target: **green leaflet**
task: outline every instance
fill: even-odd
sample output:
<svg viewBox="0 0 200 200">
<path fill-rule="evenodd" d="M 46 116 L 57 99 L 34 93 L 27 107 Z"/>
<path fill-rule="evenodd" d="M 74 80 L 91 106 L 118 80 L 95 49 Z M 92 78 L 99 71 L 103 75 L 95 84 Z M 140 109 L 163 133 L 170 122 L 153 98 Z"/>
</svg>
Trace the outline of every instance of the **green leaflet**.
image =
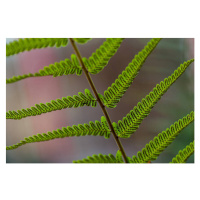
<svg viewBox="0 0 200 200">
<path fill-rule="evenodd" d="M 156 160 L 162 151 L 169 146 L 183 129 L 187 127 L 190 123 L 194 121 L 194 112 L 192 111 L 191 113 L 181 119 L 180 119 L 164 131 L 161 132 L 163 133 L 160 133 L 152 140 L 147 144 L 146 145 L 142 150 L 137 153 L 137 156 L 133 156 L 132 158 L 132 162 L 135 163 L 146 163 L 151 160 Z"/>
<path fill-rule="evenodd" d="M 92 54 L 89 58 L 90 59 L 84 58 L 82 58 L 83 61 L 86 67 L 91 74 L 96 74 L 102 71 L 107 64 L 110 59 L 117 51 L 121 44 L 123 40 L 123 38 L 107 38 L 105 42 L 97 49 L 95 53 Z"/>
<path fill-rule="evenodd" d="M 111 154 L 107 155 L 97 154 L 99 155 L 88 156 L 88 157 L 81 160 L 73 161 L 73 163 L 124 163 L 123 161 L 121 152 L 118 150 L 116 154 L 116 156 L 115 156 Z"/>
<path fill-rule="evenodd" d="M 97 106 L 97 102 L 96 100 L 88 89 L 85 89 L 85 94 L 84 94 L 81 92 L 78 93 L 78 95 L 74 95 L 73 97 L 69 96 L 68 97 L 64 97 L 61 99 L 52 100 L 50 104 L 49 102 L 45 104 L 42 103 L 38 104 L 37 104 L 33 107 L 25 109 L 23 109 L 15 111 L 10 111 L 6 112 L 6 119 L 21 119 L 29 116 L 33 116 L 40 115 L 43 113 L 51 112 L 52 111 L 61 110 L 61 109 L 74 107 L 75 108 L 85 106 L 85 105 L 88 106 L 96 107 Z"/>
<path fill-rule="evenodd" d="M 169 163 L 185 163 L 190 156 L 194 153 L 194 141 L 192 142 L 188 145 L 182 150 L 180 150 L 178 154 L 171 160 L 173 161 Z"/>
<path fill-rule="evenodd" d="M 72 54 L 71 57 L 71 61 L 70 59 L 66 59 L 59 62 L 60 63 L 56 62 L 53 64 L 48 65 L 50 66 L 45 66 L 43 69 L 39 70 L 39 72 L 32 74 L 31 73 L 17 76 L 13 76 L 12 78 L 8 79 L 6 79 L 6 83 L 13 83 L 29 77 L 36 77 L 47 76 L 51 75 L 54 77 L 65 75 L 74 74 L 76 73 L 79 77 L 82 73 L 82 69 L 75 54 Z"/>
<path fill-rule="evenodd" d="M 132 61 L 126 68 L 118 77 L 112 85 L 108 89 L 104 91 L 105 100 L 104 103 L 106 107 L 112 108 L 116 107 L 117 104 L 120 100 L 126 91 L 130 86 L 137 75 L 143 64 L 147 58 L 151 53 L 157 45 L 161 39 L 157 38 L 153 38 L 155 39 L 151 39 L 144 48 L 144 49 L 139 52 L 134 58 Z"/>
<path fill-rule="evenodd" d="M 50 47 L 57 46 L 55 47 L 67 46 L 68 42 L 68 39 L 66 38 L 23 38 L 25 39 L 20 39 L 6 44 L 6 56 L 8 56 L 20 53 L 20 52 L 29 51 L 33 49 L 36 49 Z"/>
<path fill-rule="evenodd" d="M 61 129 L 54 130 L 51 132 L 40 134 L 35 135 L 25 138 L 18 143 L 11 146 L 7 146 L 6 149 L 7 150 L 12 150 L 17 148 L 28 143 L 32 143 L 36 142 L 47 141 L 52 140 L 58 138 L 70 137 L 77 136 L 84 136 L 88 135 L 97 136 L 104 136 L 106 139 L 110 137 L 110 130 L 106 129 L 105 128 L 105 121 L 101 122 L 100 122 L 96 120 L 95 123 L 91 121 L 87 124 L 85 123 L 84 125 L 80 124 L 78 126 L 76 125 L 71 126 L 73 127 L 67 126 L 69 127 L 62 127 L 62 131 Z"/>
<path fill-rule="evenodd" d="M 113 124 L 117 133 L 119 137 L 126 138 L 130 137 L 137 129 L 141 123 L 144 118 L 148 116 L 151 110 L 158 101 L 162 96 L 169 88 L 183 73 L 187 68 L 194 60 L 195 59 L 192 59 L 185 62 L 182 64 L 176 69 L 172 75 L 160 82 L 146 97 L 142 99 L 143 100 L 136 105 L 129 113 L 126 117 L 124 117 L 122 121 L 120 120 L 119 119 L 118 124 L 114 123 Z"/>
<path fill-rule="evenodd" d="M 84 44 L 88 42 L 88 41 L 92 39 L 90 38 L 74 38 L 74 39 L 77 43 Z"/>
</svg>

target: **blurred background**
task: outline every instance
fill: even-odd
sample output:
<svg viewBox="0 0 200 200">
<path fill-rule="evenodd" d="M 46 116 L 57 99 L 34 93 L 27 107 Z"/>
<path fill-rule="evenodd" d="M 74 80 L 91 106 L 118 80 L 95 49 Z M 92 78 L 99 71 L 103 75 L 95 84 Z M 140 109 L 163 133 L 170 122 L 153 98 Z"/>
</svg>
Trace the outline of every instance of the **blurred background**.
<svg viewBox="0 0 200 200">
<path fill-rule="evenodd" d="M 107 108 L 111 120 L 116 122 L 121 119 L 159 83 L 165 78 L 171 75 L 178 66 L 185 61 L 194 57 L 194 38 L 167 38 L 162 39 L 150 56 L 147 59 L 133 83 L 119 102 L 116 108 L 112 109 Z M 194 63 L 192 63 L 181 77 L 169 89 L 155 106 L 148 117 L 144 119 L 138 130 L 128 139 L 120 139 L 126 152 L 127 156 L 131 157 L 144 148 L 146 143 L 153 139 L 156 135 L 167 128 L 176 121 L 194 110 Z M 72 163 L 72 161 L 85 158 L 94 154 L 107 154 L 111 153 L 115 155 L 118 148 L 112 135 L 109 140 L 99 136 L 89 136 L 58 139 L 45 142 L 27 144 L 14 150 L 6 151 L 6 155 L 7 163 Z M 57 77 L 43 77 L 29 78 L 10 84 L 6 84 L 6 111 L 28 108 L 36 104 L 49 102 L 63 97 L 76 95 L 87 88 L 91 90 L 84 73 L 80 76 L 72 75 Z M 8 146 L 17 143 L 25 137 L 48 132 L 59 128 L 86 123 L 100 119 L 103 114 L 99 106 L 94 108 L 90 107 L 73 108 L 69 108 L 36 116 L 29 117 L 19 120 L 6 119 L 6 145 Z M 45 66 L 69 58 L 74 52 L 70 43 L 66 47 L 39 49 L 21 53 L 6 58 L 6 78 L 10 78 L 14 76 L 37 72 Z M 118 76 L 132 60 L 137 53 L 146 45 L 150 38 L 126 38 L 117 52 L 112 58 L 102 72 L 96 75 L 91 75 L 98 92 L 103 93 L 115 80 Z M 153 163 L 167 163 L 182 149 L 187 145 L 194 140 L 194 123 L 184 129 L 176 139 Z M 82 56 L 88 58 L 106 39 L 94 38 L 86 44 L 82 45 L 77 44 Z M 186 162 L 194 163 L 194 154 Z M 11 39 L 7 39 L 7 43 L 17 39 L 16 37 Z"/>
</svg>

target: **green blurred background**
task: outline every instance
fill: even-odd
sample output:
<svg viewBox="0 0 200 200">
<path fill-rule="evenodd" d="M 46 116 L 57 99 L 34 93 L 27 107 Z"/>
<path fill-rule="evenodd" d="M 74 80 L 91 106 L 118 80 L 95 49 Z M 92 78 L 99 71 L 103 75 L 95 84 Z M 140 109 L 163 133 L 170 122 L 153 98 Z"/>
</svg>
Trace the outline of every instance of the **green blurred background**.
<svg viewBox="0 0 200 200">
<path fill-rule="evenodd" d="M 115 109 L 107 109 L 110 116 L 111 120 L 116 122 L 121 119 L 162 80 L 172 74 L 175 69 L 183 62 L 194 57 L 194 38 L 167 38 L 161 40 L 157 47 L 147 59 L 140 71 L 140 72 Z M 128 139 L 121 139 L 123 145 L 127 155 L 131 157 L 139 151 L 151 140 L 159 133 L 167 128 L 176 121 L 194 110 L 194 63 L 192 63 L 181 77 L 170 88 L 155 106 L 148 117 L 144 119 L 138 130 Z M 77 137 L 57 139 L 51 141 L 28 144 L 20 147 L 14 150 L 6 151 L 6 159 L 7 163 L 70 163 L 74 160 L 82 159 L 93 154 L 115 154 L 118 149 L 116 144 L 112 136 L 107 140 L 102 137 L 87 136 L 83 137 Z M 37 103 L 45 103 L 62 97 L 75 95 L 87 88 L 91 90 L 84 75 L 80 76 L 72 75 L 57 77 L 46 77 L 28 78 L 15 83 L 6 85 L 6 111 L 12 110 L 16 110 L 33 106 Z M 100 119 L 103 114 L 99 106 L 94 108 L 86 107 L 65 109 L 48 113 L 33 117 L 29 117 L 19 120 L 6 120 L 6 145 L 12 145 L 17 143 L 25 137 L 58 129 L 63 127 L 86 123 Z M 48 65 L 69 58 L 74 52 L 70 43 L 66 47 L 58 48 L 35 49 L 29 52 L 25 52 L 6 58 L 6 78 L 23 74 L 34 73 Z M 91 75 L 95 85 L 99 93 L 103 93 L 104 90 L 113 83 L 118 76 L 132 60 L 137 53 L 146 45 L 150 38 L 126 38 L 117 52 L 109 62 L 102 72 L 96 75 Z M 178 152 L 181 149 L 194 140 L 194 122 L 184 129 L 176 139 L 153 163 L 168 163 Z M 83 57 L 89 57 L 106 39 L 94 38 L 86 44 L 78 46 Z M 194 154 L 186 162 L 194 163 Z M 8 38 L 7 43 L 18 38 Z"/>
</svg>

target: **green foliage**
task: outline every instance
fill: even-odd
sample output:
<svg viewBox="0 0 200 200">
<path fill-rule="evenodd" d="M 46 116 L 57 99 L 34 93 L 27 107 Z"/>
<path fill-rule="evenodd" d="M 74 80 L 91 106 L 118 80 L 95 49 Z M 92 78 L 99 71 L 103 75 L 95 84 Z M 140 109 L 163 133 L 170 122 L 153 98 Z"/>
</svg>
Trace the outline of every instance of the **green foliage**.
<svg viewBox="0 0 200 200">
<path fill-rule="evenodd" d="M 24 138 L 24 140 L 22 140 L 18 143 L 11 146 L 7 146 L 6 149 L 7 150 L 12 150 L 17 148 L 28 143 L 32 143 L 46 141 L 52 140 L 58 138 L 62 138 L 67 137 L 92 135 L 93 136 L 104 136 L 107 140 L 110 136 L 110 130 L 107 128 L 108 126 L 104 116 L 101 117 L 101 122 L 100 122 L 96 120 L 95 123 L 91 121 L 87 125 L 86 123 L 82 125 L 83 124 L 75 125 L 71 126 L 73 127 L 68 126 L 66 127 L 62 127 L 62 131 L 61 129 L 54 130 L 51 132 L 40 134 L 39 134 Z"/>
<path fill-rule="evenodd" d="M 74 95 L 73 97 L 69 96 L 68 97 L 64 97 L 61 99 L 52 100 L 50 104 L 49 102 L 45 104 L 41 103 L 39 104 L 35 104 L 35 107 L 28 108 L 15 111 L 10 111 L 6 112 L 6 119 L 21 119 L 29 116 L 33 116 L 40 115 L 43 113 L 51 112 L 52 111 L 61 110 L 61 109 L 74 107 L 75 108 L 85 106 L 85 105 L 88 106 L 96 107 L 97 106 L 97 102 L 95 98 L 93 96 L 91 92 L 87 89 L 85 89 L 85 94 L 84 94 L 81 92 L 78 93 L 78 95 Z"/>
<path fill-rule="evenodd" d="M 81 75 L 83 70 L 93 91 L 94 95 L 87 89 L 85 89 L 85 94 L 79 91 L 78 95 L 64 97 L 60 99 L 53 100 L 45 104 L 41 103 L 30 108 L 6 112 L 6 119 L 21 119 L 30 116 L 34 116 L 53 111 L 60 110 L 66 108 L 76 108 L 84 106 L 90 106 L 95 107 L 99 104 L 105 116 L 101 116 L 101 122 L 97 121 L 94 122 L 90 121 L 89 124 L 81 124 L 65 127 L 49 132 L 26 137 L 18 143 L 5 148 L 8 150 L 12 150 L 28 143 L 42 142 L 52 140 L 58 138 L 93 135 L 94 136 L 104 136 L 107 140 L 112 132 L 119 148 L 115 156 L 111 154 L 105 155 L 100 154 L 85 158 L 81 160 L 73 161 L 75 163 L 146 163 L 155 159 L 174 141 L 178 134 L 194 120 L 194 112 L 192 111 L 186 116 L 176 122 L 149 142 L 144 148 L 131 158 L 127 156 L 120 142 L 119 138 L 128 138 L 138 129 L 144 118 L 148 116 L 152 109 L 162 96 L 169 88 L 183 73 L 195 59 L 190 59 L 182 64 L 175 70 L 173 74 L 156 85 L 150 93 L 144 98 L 121 120 L 112 123 L 106 110 L 106 107 L 110 108 L 114 108 L 128 89 L 139 72 L 143 64 L 147 58 L 160 42 L 160 38 L 151 39 L 147 44 L 134 58 L 125 69 L 118 77 L 113 84 L 104 91 L 104 95 L 97 92 L 95 87 L 92 82 L 89 74 L 96 74 L 102 71 L 107 65 L 112 56 L 116 53 L 124 38 L 109 38 L 88 58 L 81 58 L 74 42 L 81 44 L 86 44 L 91 38 L 75 38 L 70 40 L 76 53 L 71 55 L 71 60 L 66 58 L 65 60 L 46 66 L 37 73 L 31 74 L 31 73 L 13 77 L 6 80 L 6 83 L 12 83 L 30 77 L 51 76 L 55 77 L 59 76 L 72 74 Z M 6 45 L 6 56 L 12 55 L 38 48 L 43 48 L 56 46 L 57 47 L 66 46 L 68 42 L 68 38 L 33 38 L 29 39 L 20 39 Z M 180 151 L 176 157 L 172 159 L 172 163 L 184 163 L 194 151 L 194 141 L 184 149 Z"/>
<path fill-rule="evenodd" d="M 96 74 L 102 71 L 107 64 L 111 57 L 116 53 L 118 48 L 119 48 L 121 43 L 124 40 L 121 38 L 107 38 L 105 42 L 97 49 L 95 53 L 92 54 L 89 58 L 90 59 L 83 58 L 83 61 L 86 67 L 91 74 Z"/>
<path fill-rule="evenodd" d="M 37 49 L 41 48 L 52 47 L 57 46 L 55 47 L 67 46 L 68 42 L 68 39 L 66 38 L 26 38 L 24 39 L 19 39 L 17 42 L 16 40 L 7 44 L 6 45 L 6 56 L 8 56 L 20 53 L 20 52 L 29 51 L 33 49 Z"/>
<path fill-rule="evenodd" d="M 120 100 L 126 91 L 130 86 L 137 75 L 143 64 L 147 58 L 157 45 L 161 39 L 157 38 L 149 41 L 147 45 L 144 48 L 144 49 L 137 54 L 132 61 L 126 68 L 118 77 L 112 85 L 108 89 L 104 91 L 104 96 L 105 96 L 104 100 L 104 104 L 108 107 L 111 108 L 115 108 L 117 104 Z"/>
<path fill-rule="evenodd" d="M 51 76 L 55 77 L 64 75 L 75 74 L 79 76 L 82 74 L 82 69 L 75 54 L 71 54 L 71 60 L 67 58 L 66 59 L 59 62 L 55 62 L 54 64 L 50 64 L 49 66 L 45 66 L 44 68 L 33 74 L 32 73 L 16 76 L 11 77 L 13 78 L 6 79 L 6 83 L 12 83 L 31 77 Z M 83 61 L 87 68 L 90 73 L 95 74 L 96 74 L 103 70 L 104 68 L 108 63 L 110 59 L 117 51 L 123 39 L 113 38 L 108 38 L 87 60 L 84 56 Z M 13 42 L 15 43 L 9 43 L 7 52 L 10 52 L 10 46 L 14 45 L 17 41 Z M 81 43 L 81 39 L 79 37 L 78 42 Z M 25 39 L 25 41 L 30 41 L 27 39 Z M 45 39 L 41 39 L 42 42 Z M 20 43 L 20 39 L 18 43 Z"/>
<path fill-rule="evenodd" d="M 71 57 L 71 61 L 70 59 L 66 59 L 59 62 L 55 62 L 54 64 L 50 64 L 49 66 L 45 66 L 43 69 L 39 70 L 39 72 L 32 74 L 31 73 L 17 76 L 13 76 L 12 78 L 8 79 L 6 79 L 6 83 L 13 83 L 21 80 L 26 78 L 33 77 L 50 76 L 51 76 L 55 77 L 65 75 L 74 74 L 76 73 L 79 77 L 82 73 L 82 69 L 79 64 L 78 61 L 78 60 L 75 54 L 72 54 Z"/>
<path fill-rule="evenodd" d="M 194 60 L 195 59 L 192 59 L 182 64 L 176 69 L 172 75 L 167 78 L 166 78 L 154 87 L 152 91 L 140 102 L 128 113 L 126 117 L 124 117 L 122 121 L 120 120 L 119 119 L 118 124 L 114 124 L 116 131 L 117 132 L 119 137 L 126 138 L 130 137 L 139 127 L 139 126 L 144 118 L 148 116 L 151 110 L 158 101 L 162 96 L 169 88 L 183 73 L 186 69 Z"/>
<path fill-rule="evenodd" d="M 194 121 L 194 112 L 192 111 L 191 113 L 181 119 L 180 119 L 164 131 L 161 132 L 163 133 L 160 133 L 152 140 L 147 144 L 146 145 L 142 150 L 137 153 L 137 156 L 133 156 L 132 159 L 134 163 L 146 163 L 151 160 L 156 160 L 162 151 L 169 146 L 183 129 L 187 127 L 190 123 Z"/>
<path fill-rule="evenodd" d="M 192 142 L 188 145 L 182 150 L 180 150 L 178 154 L 171 160 L 173 161 L 169 163 L 185 163 L 191 154 L 192 155 L 194 152 L 194 141 Z"/>
<path fill-rule="evenodd" d="M 194 112 L 192 111 L 191 113 L 181 119 L 180 119 L 164 131 L 160 133 L 143 148 L 142 151 L 138 151 L 136 157 L 135 154 L 132 158 L 128 157 L 129 163 L 147 163 L 150 161 L 156 160 L 159 155 L 172 143 L 182 130 L 188 126 L 188 125 L 194 121 Z M 99 154 L 99 156 L 95 155 L 92 156 L 94 157 L 87 157 L 87 159 L 80 160 L 76 161 L 72 161 L 75 163 L 100 163 L 100 162 L 104 163 L 110 161 L 110 163 L 124 163 L 121 152 L 117 150 L 116 157 L 115 157 L 111 154 L 102 156 L 104 155 Z M 186 162 L 187 158 L 194 152 L 194 141 L 183 150 L 180 150 L 178 155 L 174 158 L 172 159 L 172 163 L 182 163 Z"/>
</svg>

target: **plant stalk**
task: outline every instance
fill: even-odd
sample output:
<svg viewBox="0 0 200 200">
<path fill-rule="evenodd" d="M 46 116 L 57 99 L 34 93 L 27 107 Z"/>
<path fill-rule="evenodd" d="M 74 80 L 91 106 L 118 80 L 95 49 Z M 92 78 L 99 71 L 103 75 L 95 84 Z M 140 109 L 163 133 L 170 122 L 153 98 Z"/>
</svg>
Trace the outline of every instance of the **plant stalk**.
<svg viewBox="0 0 200 200">
<path fill-rule="evenodd" d="M 97 91 L 91 78 L 89 73 L 82 60 L 82 58 L 78 49 L 73 39 L 71 38 L 69 39 L 71 43 L 78 58 L 84 72 L 91 87 L 96 97 L 97 101 L 98 101 L 103 112 L 105 116 L 112 133 L 117 144 L 121 152 L 124 159 L 125 163 L 128 163 L 128 160 L 126 154 L 120 141 L 119 138 L 116 133 L 112 125 L 112 123 L 105 107 L 98 95 Z"/>
</svg>

